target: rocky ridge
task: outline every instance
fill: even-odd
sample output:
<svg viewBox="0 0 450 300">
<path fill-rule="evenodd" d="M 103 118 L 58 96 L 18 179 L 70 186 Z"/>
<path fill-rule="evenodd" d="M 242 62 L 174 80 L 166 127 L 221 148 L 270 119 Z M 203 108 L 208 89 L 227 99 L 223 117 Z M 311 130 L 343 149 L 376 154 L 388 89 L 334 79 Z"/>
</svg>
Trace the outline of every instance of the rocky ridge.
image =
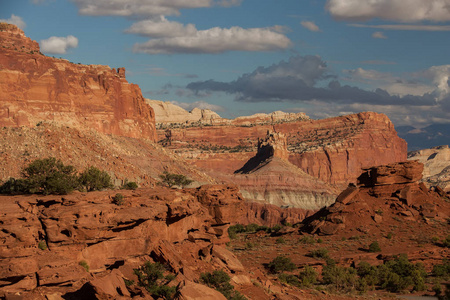
<svg viewBox="0 0 450 300">
<path fill-rule="evenodd" d="M 53 58 L 45 56 L 40 53 L 38 44 L 24 35 L 23 31 L 12 24 L 0 23 L 0 72 L 0 126 L 16 127 L 23 126 L 33 126 L 42 121 L 54 121 L 70 127 L 93 129 L 102 133 L 155 140 L 155 116 L 151 107 L 146 103 L 138 86 L 127 82 L 124 68 L 112 69 L 108 66 L 75 64 L 66 60 Z"/>
</svg>

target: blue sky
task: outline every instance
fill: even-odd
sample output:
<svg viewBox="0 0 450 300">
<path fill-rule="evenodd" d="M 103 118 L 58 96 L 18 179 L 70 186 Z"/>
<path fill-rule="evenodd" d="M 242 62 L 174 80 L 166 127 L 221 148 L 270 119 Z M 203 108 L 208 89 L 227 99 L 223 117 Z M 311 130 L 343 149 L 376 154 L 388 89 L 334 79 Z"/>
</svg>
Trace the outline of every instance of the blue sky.
<svg viewBox="0 0 450 300">
<path fill-rule="evenodd" d="M 313 118 L 321 118 L 363 111 L 374 111 L 387 114 L 396 125 L 425 126 L 434 123 L 450 123 L 450 90 L 449 86 L 450 66 L 450 0 L 0 0 L 0 19 L 20 26 L 30 38 L 40 42 L 42 52 L 50 56 L 61 57 L 76 63 L 105 65 L 127 68 L 127 80 L 140 85 L 145 98 L 175 102 L 189 110 L 196 106 L 216 110 L 223 118 L 277 110 L 306 113 Z"/>
</svg>

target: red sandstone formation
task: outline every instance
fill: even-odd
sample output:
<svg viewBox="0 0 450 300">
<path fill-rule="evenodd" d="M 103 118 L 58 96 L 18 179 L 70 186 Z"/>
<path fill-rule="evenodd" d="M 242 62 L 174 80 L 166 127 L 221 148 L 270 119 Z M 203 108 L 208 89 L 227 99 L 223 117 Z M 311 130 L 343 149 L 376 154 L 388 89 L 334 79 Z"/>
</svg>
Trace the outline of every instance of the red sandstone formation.
<svg viewBox="0 0 450 300">
<path fill-rule="evenodd" d="M 93 129 L 102 133 L 111 134 L 155 140 L 155 117 L 152 109 L 145 101 L 138 86 L 127 82 L 124 68 L 111 69 L 107 66 L 91 65 L 77 65 L 66 60 L 47 57 L 40 53 L 38 44 L 25 36 L 23 32 L 12 24 L 0 23 L 0 79 L 0 126 L 33 126 L 41 121 L 50 120 L 66 126 Z"/>
<path fill-rule="evenodd" d="M 192 281 L 198 281 L 201 272 L 224 269 L 235 277 L 238 283 L 245 279 L 246 284 L 251 284 L 241 263 L 232 253 L 224 248 L 223 244 L 229 241 L 227 229 L 231 223 L 246 223 L 250 221 L 265 225 L 278 224 L 282 221 L 298 222 L 302 216 L 299 210 L 292 212 L 278 208 L 271 214 L 271 206 L 264 206 L 267 216 L 262 216 L 249 210 L 261 211 L 260 207 L 251 204 L 247 206 L 236 187 L 211 185 L 189 190 L 180 190 L 162 188 L 121 191 L 124 197 L 124 204 L 118 205 L 111 203 L 116 191 L 83 193 L 75 193 L 64 196 L 0 196 L 0 223 L 2 227 L 0 234 L 0 297 L 14 292 L 29 295 L 24 299 L 42 299 L 35 295 L 51 294 L 56 291 L 86 300 L 93 295 L 82 294 L 89 291 L 101 299 L 107 296 L 117 299 L 120 295 L 130 299 L 130 293 L 124 285 L 123 278 L 137 281 L 132 269 L 139 267 L 146 260 L 158 261 L 167 265 L 177 276 L 178 283 L 184 281 L 179 293 L 186 294 L 196 286 Z M 206 294 L 211 293 L 208 289 L 202 288 Z M 89 272 L 82 266 L 89 266 Z"/>
<path fill-rule="evenodd" d="M 258 138 L 263 138 L 268 130 L 284 134 L 287 138 L 289 161 L 310 175 L 331 184 L 344 186 L 350 182 L 355 182 L 362 169 L 375 165 L 387 164 L 406 160 L 407 152 L 407 146 L 405 141 L 398 137 L 393 125 L 385 115 L 371 112 L 367 112 L 346 116 L 320 120 L 301 121 L 268 125 L 248 126 L 209 126 L 172 129 L 172 147 L 178 153 L 200 168 L 212 174 L 222 173 L 230 174 L 242 167 L 255 153 Z M 164 139 L 164 131 L 159 131 L 158 135 L 160 140 Z"/>
<path fill-rule="evenodd" d="M 367 170 L 360 176 L 359 181 L 360 187 L 350 186 L 339 195 L 335 203 L 329 207 L 323 209 L 305 221 L 305 231 L 326 235 L 340 233 L 354 229 L 364 232 L 372 232 L 381 226 L 387 227 L 398 219 L 404 222 L 426 222 L 427 218 L 445 223 L 450 214 L 450 204 L 443 199 L 447 197 L 427 188 L 424 184 L 418 182 L 422 177 L 423 165 L 415 160 L 400 163 L 374 167 Z"/>
</svg>

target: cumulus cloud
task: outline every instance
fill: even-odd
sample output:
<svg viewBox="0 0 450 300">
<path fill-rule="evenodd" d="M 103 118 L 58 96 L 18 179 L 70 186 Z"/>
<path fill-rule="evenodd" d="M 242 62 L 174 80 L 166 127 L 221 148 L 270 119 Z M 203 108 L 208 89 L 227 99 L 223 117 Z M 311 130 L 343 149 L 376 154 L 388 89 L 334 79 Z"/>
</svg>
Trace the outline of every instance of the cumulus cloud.
<svg viewBox="0 0 450 300">
<path fill-rule="evenodd" d="M 313 22 L 309 21 L 303 21 L 302 20 L 301 25 L 309 30 L 314 32 L 318 32 L 321 31 L 319 27 Z"/>
<path fill-rule="evenodd" d="M 110 15 L 128 17 L 139 16 L 143 17 L 165 15 L 179 15 L 181 9 L 190 9 L 211 7 L 217 5 L 226 7 L 241 4 L 240 0 L 112 0 L 71 0 L 79 7 L 79 13 L 83 15 L 100 16 Z"/>
<path fill-rule="evenodd" d="M 360 0 L 327 0 L 326 8 L 335 19 L 340 20 L 344 20 L 365 21 L 373 19 L 381 19 L 402 22 L 419 22 L 424 21 L 441 22 L 450 21 L 450 4 L 448 0 Z"/>
<path fill-rule="evenodd" d="M 133 48 L 134 52 L 153 54 L 163 54 L 186 53 L 196 54 L 201 53 L 221 53 L 229 51 L 273 51 L 288 48 L 292 43 L 284 34 L 280 33 L 278 27 L 270 28 L 255 28 L 245 29 L 240 27 L 222 28 L 217 27 L 205 30 L 196 30 L 195 27 L 179 27 L 177 24 L 171 24 L 175 27 L 184 32 L 195 30 L 187 35 L 179 35 L 179 33 L 173 33 L 171 37 L 165 37 L 148 40 L 148 42 L 135 44 Z M 153 34 L 162 35 L 164 30 L 154 30 Z"/>
<path fill-rule="evenodd" d="M 371 28 L 387 30 L 399 30 L 420 31 L 450 31 L 450 26 L 448 25 L 421 25 L 399 24 L 393 24 L 377 25 L 355 24 L 348 24 L 348 26 L 354 27 L 367 28 Z"/>
<path fill-rule="evenodd" d="M 17 16 L 15 15 L 13 13 L 9 19 L 0 19 L 0 22 L 4 22 L 15 25 L 21 29 L 25 29 L 26 25 L 26 24 L 20 16 Z"/>
<path fill-rule="evenodd" d="M 197 30 L 194 24 L 190 24 L 184 25 L 180 23 L 172 21 L 167 20 L 163 15 L 157 19 L 146 20 L 135 23 L 129 28 L 124 32 L 128 33 L 155 38 L 164 37 L 173 37 L 192 36 L 196 34 Z"/>
<path fill-rule="evenodd" d="M 75 36 L 70 35 L 66 37 L 59 37 L 53 36 L 47 39 L 43 40 L 40 41 L 40 45 L 41 51 L 45 53 L 58 54 L 65 54 L 69 48 L 76 48 L 78 45 L 78 40 Z"/>
<path fill-rule="evenodd" d="M 387 39 L 387 38 L 383 32 L 374 32 L 372 35 L 373 38 L 382 39 Z"/>
</svg>

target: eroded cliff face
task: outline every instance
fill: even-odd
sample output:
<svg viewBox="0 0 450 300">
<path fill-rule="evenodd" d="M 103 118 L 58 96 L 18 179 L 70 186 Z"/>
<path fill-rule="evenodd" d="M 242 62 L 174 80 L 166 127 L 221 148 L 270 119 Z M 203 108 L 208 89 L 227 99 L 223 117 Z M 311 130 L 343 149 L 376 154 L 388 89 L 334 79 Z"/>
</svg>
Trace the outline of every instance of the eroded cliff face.
<svg viewBox="0 0 450 300">
<path fill-rule="evenodd" d="M 0 126 L 16 127 L 23 126 L 33 126 L 42 121 L 54 121 L 62 125 L 80 128 L 93 129 L 102 133 L 155 140 L 155 116 L 151 107 L 146 103 L 138 86 L 127 82 L 124 68 L 112 69 L 107 66 L 74 64 L 66 60 L 48 57 L 41 54 L 37 43 L 26 37 L 22 31 L 13 25 L 0 23 L 0 93 Z"/>
<path fill-rule="evenodd" d="M 407 144 L 403 139 L 399 138 L 391 121 L 385 115 L 371 112 L 366 112 L 346 116 L 319 120 L 307 120 L 274 124 L 243 126 L 232 125 L 214 126 L 204 126 L 185 128 L 172 128 L 172 144 L 171 148 L 197 166 L 209 172 L 226 174 L 230 174 L 239 169 L 256 153 L 258 138 L 264 137 L 268 131 L 283 133 L 287 138 L 288 161 L 308 174 L 330 184 L 344 187 L 350 182 L 355 182 L 361 171 L 361 168 L 407 160 Z M 158 131 L 159 140 L 164 140 L 164 130 Z"/>
</svg>

